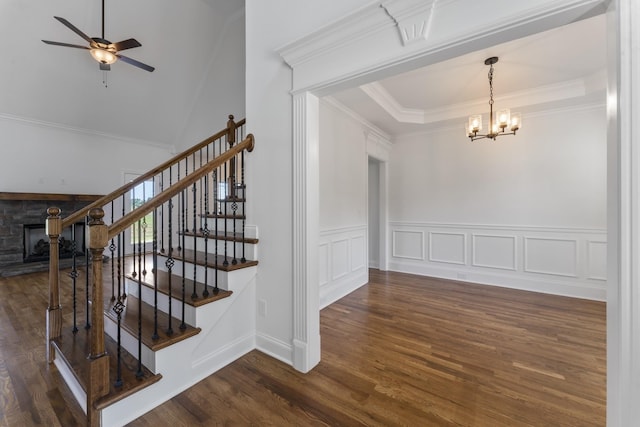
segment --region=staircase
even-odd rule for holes
[[[87,415],[87,426],[118,426],[126,424],[235,360],[254,348],[255,320],[255,279],[257,267],[257,229],[246,225],[246,188],[244,180],[245,152],[253,151],[253,135],[244,135],[244,119],[236,124],[230,115],[226,128],[78,212],[63,218],[58,208],[48,208],[47,230],[50,240],[50,288],[47,315],[47,359],[55,364]],[[58,263],[59,239],[63,229],[84,220],[88,231],[88,248],[74,248],[73,267],[62,278]],[[73,294],[70,307],[60,305],[60,292]]]

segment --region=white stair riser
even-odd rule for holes
[[[226,232],[232,232],[234,229],[234,224],[237,233],[241,233],[243,228],[243,219],[207,218],[206,218],[206,223],[208,228],[212,234],[216,231],[216,222],[217,224],[217,230],[221,235],[225,230],[226,225]],[[204,223],[198,225],[199,228],[204,226]]]
[[[185,322],[192,326],[196,326],[196,308],[186,303],[184,307]],[[153,306],[156,297],[153,289],[144,285],[141,286],[143,303],[144,302]],[[158,310],[168,314],[169,311],[169,296],[163,293],[159,292],[157,293],[158,305],[157,304]],[[182,303],[180,299],[172,298],[172,316],[178,318],[182,319]],[[138,284],[128,279],[127,290],[129,294],[139,299]],[[190,286],[185,289],[185,299],[189,300],[193,290]],[[181,290],[182,283],[179,280],[179,283],[175,283],[174,286]],[[201,295],[202,291],[202,287],[199,287],[196,292]]]
[[[206,267],[199,265],[195,266],[196,273],[195,278],[198,283],[205,283],[205,268],[207,271],[207,284],[213,288],[215,284],[215,280],[216,270],[211,267]],[[218,287],[227,290],[227,272],[218,270]],[[185,277],[191,280],[194,280],[194,265],[189,262],[185,262]],[[183,276],[182,261],[175,259],[175,263],[171,271],[173,275]],[[168,272],[169,270],[165,264],[165,258],[159,258],[158,270]]]
[[[196,238],[194,243],[194,238],[191,236],[186,236],[184,243],[185,249],[192,250],[196,250],[201,252],[205,252],[205,240],[202,238]],[[243,243],[238,242],[226,241],[226,255],[233,258],[234,252],[234,245],[235,247],[235,254],[238,259],[242,258],[243,254]],[[207,245],[207,250],[209,254],[216,254],[216,244],[217,246],[217,252],[220,256],[225,254],[225,241],[209,239]],[[253,260],[257,259],[257,244],[244,243],[244,257],[247,259]]]
[[[138,354],[138,341],[137,336],[132,335],[127,331],[121,328],[121,346],[135,357],[137,358]],[[156,360],[155,353],[145,345],[142,343],[142,355],[141,359],[144,366],[154,373],[158,373],[156,370]],[[118,332],[117,321],[105,315],[104,330],[114,341],[117,341],[117,330]],[[175,330],[180,325],[175,325]],[[117,357],[117,355],[113,355],[113,357]],[[166,325],[161,326],[166,328]]]
[[[221,289],[235,291],[242,283],[246,282],[247,278],[255,274],[256,265],[251,267],[243,268],[228,272],[218,270],[218,287]],[[200,265],[196,265],[196,281],[200,283],[204,283],[205,269],[208,269],[207,280],[209,286],[214,287],[215,281],[215,269],[210,267],[205,267]],[[193,263],[185,262],[185,277],[193,281]],[[172,270],[172,274],[182,276],[182,262],[176,259]],[[160,271],[168,271],[165,262],[166,258],[162,257],[158,257],[159,262],[158,265]]]

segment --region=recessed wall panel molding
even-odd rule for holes
[[[320,231],[319,242],[319,259],[320,307],[322,308],[341,298],[364,284],[368,281],[368,270],[366,262],[368,258],[368,243],[367,239],[368,229],[366,225],[360,225]]]
[[[429,261],[436,262],[465,265],[466,263],[466,234],[462,233],[446,232],[429,232]]]
[[[336,280],[343,276],[347,275],[350,270],[349,242],[348,239],[343,239],[330,242],[331,262],[332,269],[331,276],[331,280]]]
[[[514,236],[479,234],[472,234],[472,265],[478,267],[492,268],[508,270],[516,270],[516,244],[517,238]]]
[[[587,278],[593,280],[600,280],[604,281],[607,280],[607,245],[606,241],[601,241],[587,240],[587,258],[588,262],[587,267]]]
[[[425,260],[424,249],[425,245],[424,238],[424,232],[420,231],[393,230],[392,235],[392,256],[396,258],[401,258],[417,260]]]
[[[329,249],[327,243],[323,243],[319,245],[319,284],[321,287],[327,284],[329,280],[329,257],[328,253]]]
[[[543,238],[545,237],[524,237],[524,271],[531,273],[535,273],[562,276],[571,277],[578,277],[577,261],[578,259],[578,245],[577,240],[573,239]]]
[[[366,240],[365,240],[364,236],[357,236],[352,238],[350,244],[351,248],[351,271],[354,271],[365,268],[365,262],[367,254],[365,247]]]

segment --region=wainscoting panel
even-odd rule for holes
[[[464,233],[434,232],[429,232],[429,260],[433,262],[438,262],[464,265],[466,262],[466,236]]]
[[[605,241],[587,241],[588,261],[588,272],[587,274],[589,279],[598,280],[606,280],[607,270],[606,260],[607,256],[607,245]]]
[[[346,238],[341,240],[331,241],[329,245],[330,246],[331,260],[331,280],[335,281],[348,274],[350,270],[350,254],[351,256],[349,245],[350,241]]]
[[[542,238],[524,237],[525,265],[524,270],[527,272],[546,274],[573,277],[577,277],[577,240],[570,240],[547,238]]]
[[[510,270],[516,270],[516,236],[508,236],[477,234],[472,234],[472,265],[478,267],[483,267]]]
[[[392,256],[396,258],[402,258],[418,260],[425,260],[424,251],[424,232],[420,231],[396,230],[392,230]]]
[[[329,280],[329,259],[328,257],[329,251],[327,242],[319,245],[319,285],[322,286],[328,284]]]
[[[366,262],[368,258],[368,230],[366,225],[352,227],[327,230],[320,232],[319,246],[320,307],[323,308],[341,298],[354,290],[367,283],[368,279],[368,270]]]
[[[587,229],[553,228],[526,226],[502,226],[479,224],[453,224],[441,223],[389,222],[389,229],[392,237],[389,250],[390,256],[389,270],[450,279],[596,300],[606,301],[606,229]],[[428,236],[428,244],[424,244],[424,236]]]

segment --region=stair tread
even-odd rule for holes
[[[229,219],[245,220],[247,216],[239,214],[234,215],[230,214],[214,213],[207,213],[205,214],[201,214],[198,216],[206,218]]]
[[[109,356],[109,382],[110,386],[109,393],[97,401],[95,405],[96,409],[102,409],[125,398],[142,389],[157,382],[162,378],[162,374],[154,374],[144,366],[142,367],[143,375],[140,379],[136,376],[137,368],[137,360],[122,347],[121,352],[122,367],[121,374],[123,384],[120,388],[114,386],[117,376],[117,343],[107,335],[105,335],[105,345],[106,351]],[[80,329],[74,334],[70,328],[64,328],[61,336],[52,340],[80,384],[86,392],[89,375],[89,338],[90,330]]]
[[[210,230],[209,239],[222,240],[252,244],[258,244],[258,238],[249,238],[245,236],[240,233],[228,232],[226,233],[218,231],[217,235],[213,230]],[[198,231],[195,233],[191,231],[187,231],[183,233],[185,236],[189,236],[193,237],[194,235],[199,238],[205,238],[203,231]]]
[[[185,304],[195,307],[199,307],[208,303],[229,297],[233,292],[221,289],[216,291],[214,287],[207,285],[208,296],[205,297],[201,295],[203,288],[203,284],[196,282],[196,292],[200,294],[195,298],[192,298],[194,281],[185,277]],[[142,284],[149,288],[153,289],[155,276],[157,276],[157,282],[158,292],[169,296],[169,272],[158,270],[154,276],[153,272],[143,275]],[[171,296],[176,299],[182,300],[182,277],[173,273],[171,276],[172,285],[171,290]],[[138,280],[128,273],[127,277],[132,280]]]
[[[207,261],[205,264],[205,252],[185,249],[181,251],[173,250],[172,257],[177,260],[184,260],[188,262],[193,262],[199,265],[216,268],[219,270],[228,272],[258,265],[258,261],[252,260],[247,260],[243,263],[240,259],[237,259],[237,263],[233,265],[233,257],[221,255],[207,254]],[[167,258],[168,253],[160,253],[160,255]],[[224,265],[225,261],[227,261],[228,265]]]
[[[141,301],[142,313],[142,343],[153,351],[157,351],[190,337],[198,334],[202,329],[189,325],[185,323],[181,329],[181,320],[175,317],[171,316],[172,333],[167,332],[169,321],[169,315],[160,310],[157,310],[158,325],[157,331],[158,337],[154,341],[153,336],[155,326],[154,317],[155,315],[153,306]],[[121,327],[137,338],[138,333],[138,298],[127,294],[125,302],[126,308],[122,311],[121,320]],[[105,314],[115,322],[117,322],[117,315],[112,309],[116,301],[109,300],[105,305]],[[180,307],[174,307],[176,313]]]

